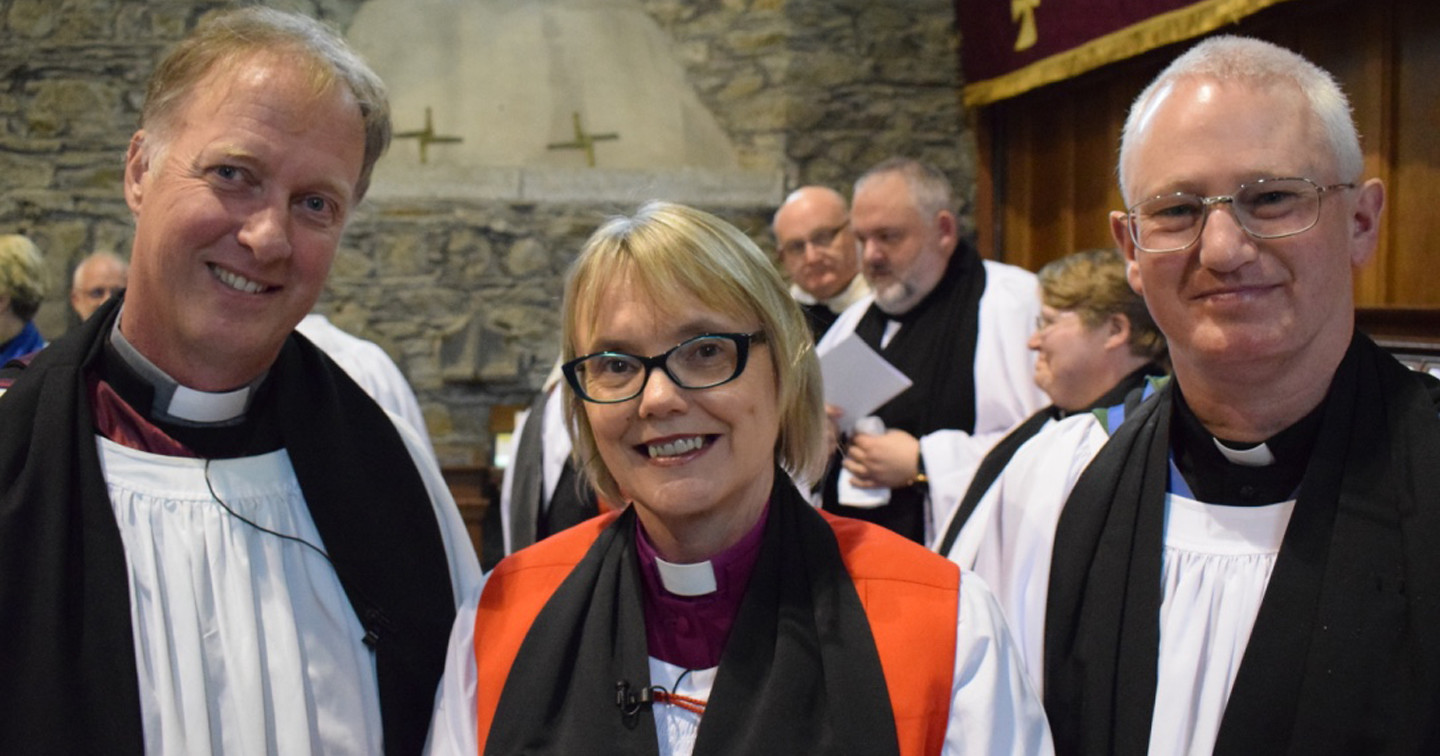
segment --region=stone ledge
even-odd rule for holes
[[[440,164],[388,164],[383,160],[377,167],[368,197],[386,200],[417,199],[460,199],[536,203],[586,203],[617,202],[631,204],[656,199],[715,207],[749,207],[777,205],[783,197],[785,179],[780,171],[725,171],[694,169],[658,172],[589,169],[498,167],[474,167]]]

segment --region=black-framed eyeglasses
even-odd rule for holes
[[[778,253],[783,257],[801,256],[805,254],[807,247],[812,245],[821,249],[829,249],[837,237],[849,223],[848,218],[839,225],[831,228],[817,230],[806,238],[791,240],[782,244],[778,248]]]
[[[687,389],[706,389],[729,383],[744,372],[752,342],[764,343],[765,338],[763,330],[751,333],[708,333],[690,338],[661,354],[649,357],[611,351],[590,354],[564,363],[562,370],[571,388],[584,400],[604,404],[624,402],[636,397],[643,391],[653,369],[660,368],[676,386]]]
[[[1209,213],[1217,205],[1228,204],[1237,223],[1253,239],[1273,239],[1296,235],[1312,228],[1318,221],[1322,197],[1330,191],[1355,188],[1355,183],[1341,183],[1322,186],[1304,177],[1262,179],[1241,184],[1232,195],[1204,196],[1187,192],[1178,192],[1151,197],[1127,209],[1130,237],[1140,250],[1152,253],[1178,252],[1187,249],[1200,238]]]

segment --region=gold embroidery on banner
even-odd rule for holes
[[[1022,51],[1034,46],[1038,40],[1038,34],[1035,16],[1036,9],[1041,5],[1041,0],[1011,0],[1011,6],[1012,20],[1019,22],[1019,31],[1014,47],[1015,51]]]

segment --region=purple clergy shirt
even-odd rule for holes
[[[769,507],[768,502],[753,528],[736,543],[708,560],[714,573],[715,590],[703,595],[680,595],[667,590],[657,561],[660,557],[637,519],[637,548],[643,587],[648,653],[654,658],[689,669],[707,669],[718,665],[751,574],[758,558]]]

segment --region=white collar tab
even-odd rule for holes
[[[1274,464],[1276,459],[1266,443],[1262,443],[1247,449],[1235,449],[1227,446],[1219,440],[1212,437],[1217,450],[1233,464],[1248,467],[1264,467]]]
[[[110,334],[110,343],[124,362],[154,390],[151,412],[153,419],[195,425],[230,423],[243,419],[256,389],[267,374],[263,374],[246,386],[228,392],[203,392],[183,386],[140,353],[121,333],[118,316]]]
[[[678,596],[691,597],[707,595],[715,592],[718,587],[713,566],[710,560],[689,564],[671,563],[657,556],[655,561],[658,573],[664,588],[669,592]]]

